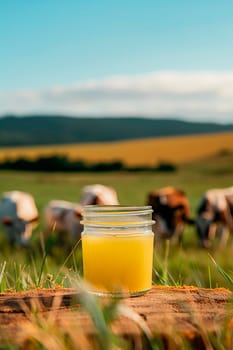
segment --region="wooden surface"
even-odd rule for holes
[[[220,288],[218,289],[207,289],[191,287],[170,287],[156,286],[149,292],[142,296],[131,298],[127,298],[120,300],[119,316],[112,324],[112,329],[114,333],[129,339],[136,339],[141,337],[143,333],[147,333],[153,337],[159,336],[163,337],[172,336],[178,334],[189,339],[196,339],[203,337],[203,333],[215,333],[223,326],[226,319],[232,318],[232,293],[228,290]],[[31,322],[35,322],[35,317],[41,317],[44,321],[52,319],[55,324],[71,327],[75,324],[85,334],[95,334],[96,330],[90,317],[82,308],[80,304],[79,293],[74,289],[52,289],[50,290],[36,290],[27,292],[11,293],[4,293],[0,294],[0,341],[8,340],[18,342],[22,341],[23,334],[22,329],[27,330],[26,326]],[[106,303],[109,301],[105,298],[99,298],[99,303]]]

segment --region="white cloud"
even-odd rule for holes
[[[66,86],[54,87],[42,90],[6,92],[0,92],[0,115],[12,113],[16,114],[41,113],[52,113],[72,115],[107,116],[136,116],[181,118],[188,120],[192,120],[226,122],[233,122],[233,72],[177,72],[164,71],[135,76],[121,76],[83,82]]]

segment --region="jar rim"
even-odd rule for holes
[[[102,215],[112,215],[116,216],[121,215],[131,215],[148,214],[153,212],[153,210],[151,206],[140,206],[120,205],[85,205],[84,208],[83,212],[83,216],[92,216],[93,214]]]

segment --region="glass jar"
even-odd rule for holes
[[[125,295],[136,296],[144,293],[151,289],[152,283],[152,274],[154,235],[152,231],[152,226],[154,222],[152,219],[152,210],[151,206],[105,206],[91,205],[84,207],[83,216],[83,222],[84,228],[82,236],[83,271],[85,280],[88,284],[91,292],[100,295],[122,296]]]

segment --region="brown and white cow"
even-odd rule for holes
[[[37,225],[39,216],[37,208],[33,197],[31,194],[19,191],[11,191],[3,193],[0,204],[0,221],[4,228],[7,236],[11,244],[18,244],[23,246],[27,245],[31,236],[33,228]]]
[[[80,203],[82,206],[89,205],[117,205],[119,204],[118,197],[116,191],[112,187],[108,187],[100,184],[95,184],[91,185],[83,186]]]
[[[152,191],[148,195],[147,204],[152,206],[153,212],[153,218],[156,222],[153,229],[155,233],[155,241],[157,237],[157,239],[163,238],[170,239],[174,243],[181,241],[184,228],[186,223],[190,224],[194,222],[190,217],[191,214],[189,201],[184,191],[177,189],[173,187],[165,187],[160,189]]]
[[[228,239],[230,233],[233,229],[233,186],[228,188],[220,189],[210,189],[205,192],[200,202],[198,210],[198,216],[196,221],[196,225],[198,236],[200,240],[200,244],[204,247],[209,247],[216,235],[219,237],[219,246],[224,247]]]

